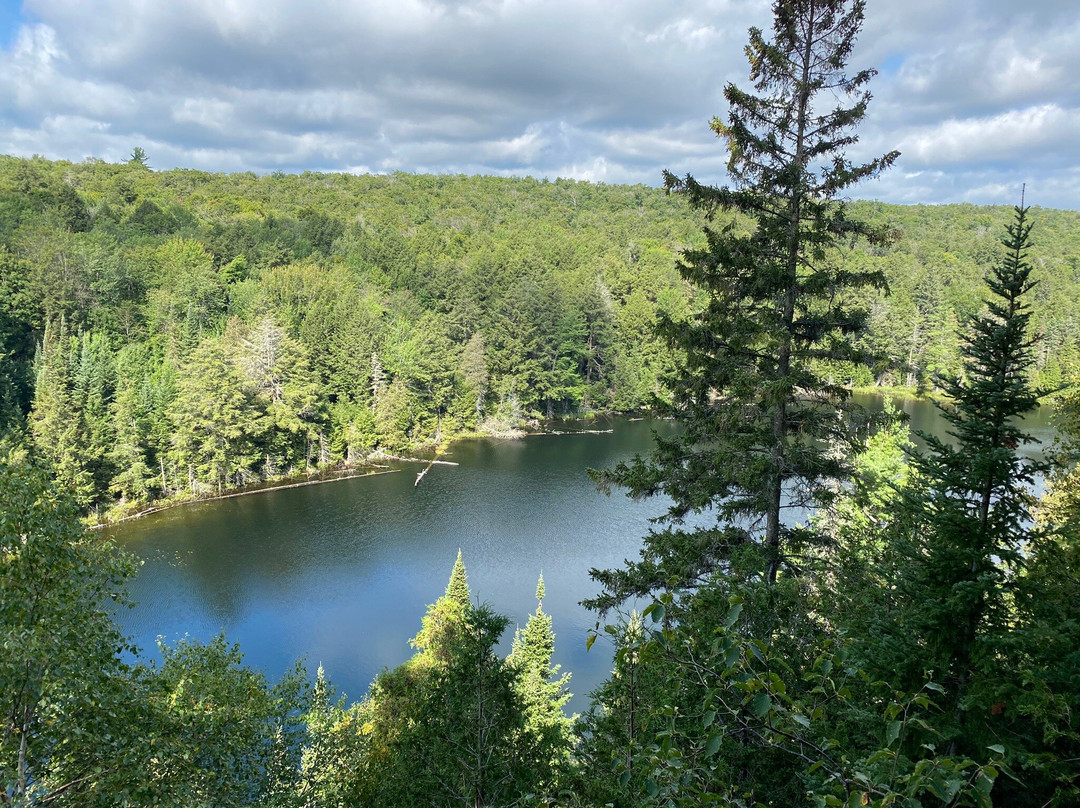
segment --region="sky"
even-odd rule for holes
[[[0,0],[0,153],[80,161],[90,156],[120,162],[140,145],[155,169],[181,167],[215,171],[305,171],[464,173],[659,185],[664,168],[712,184],[727,184],[725,148],[708,127],[710,118],[726,116],[725,83],[750,89],[744,47],[749,26],[771,27],[769,0],[43,0]],[[896,148],[903,153],[892,170],[849,191],[852,197],[906,203],[1016,204],[1026,182],[1028,204],[1080,210],[1080,8],[1076,0],[867,0],[866,22],[848,66],[877,68],[872,101],[850,157],[866,160]]]

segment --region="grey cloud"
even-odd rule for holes
[[[0,149],[78,160],[91,153],[115,161],[142,144],[157,169],[177,165],[216,170],[394,170],[538,175],[658,183],[662,167],[722,184],[726,154],[706,123],[724,110],[723,83],[748,84],[743,47],[748,25],[769,26],[769,0],[620,0],[396,0],[170,0],[26,0],[25,6],[41,23],[25,27],[14,46],[0,53]],[[1076,142],[1080,120],[1080,27],[1073,0],[1030,0],[1021,8],[1005,0],[872,2],[852,67],[884,65],[856,156],[869,157],[898,146],[906,152],[896,170],[856,192],[894,201],[989,201],[1016,176],[1028,177],[1064,206],[1080,207]]]

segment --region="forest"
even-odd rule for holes
[[[729,146],[731,187],[665,174],[663,189],[468,177],[213,174],[150,170],[140,148],[126,165],[0,160],[3,441],[0,451],[0,804],[18,806],[660,806],[1008,806],[1062,808],[1080,803],[1080,406],[1076,301],[1080,296],[1080,213],[1027,207],[895,206],[844,200],[851,187],[892,167],[896,151],[857,165],[845,153],[869,104],[873,71],[845,72],[864,9],[859,0],[777,0],[771,29],[749,31],[750,90],[726,85],[727,114],[711,124]],[[536,419],[648,408],[680,425],[648,454],[592,474],[601,490],[671,503],[643,540],[639,559],[595,571],[594,632],[615,646],[613,669],[580,717],[566,715],[570,675],[551,663],[556,633],[538,579],[535,610],[504,658],[496,649],[509,620],[472,597],[462,553],[412,641],[413,658],[378,675],[363,699],[348,704],[322,671],[297,670],[272,685],[225,638],[163,647],[158,663],[139,658],[112,621],[134,562],[83,520],[160,497],[196,496],[473,434],[511,435]],[[894,410],[868,422],[850,404],[851,387],[908,387],[937,395],[952,438],[914,437]],[[1020,416],[1052,397],[1062,438],[1043,460],[1026,458]]]
[[[45,455],[84,509],[102,517],[128,514],[150,500],[207,496],[231,487],[359,462],[376,452],[400,453],[467,434],[510,434],[539,419],[604,411],[636,411],[666,393],[661,378],[672,369],[672,353],[654,330],[660,316],[683,319],[703,304],[704,293],[678,275],[675,257],[697,240],[704,218],[661,189],[484,177],[212,174],[182,170],[154,172],[141,154],[125,165],[0,157],[0,426]],[[937,390],[936,378],[960,374],[959,323],[979,310],[983,275],[1011,209],[964,206],[894,206],[856,201],[851,214],[895,231],[890,243],[843,242],[833,248],[850,268],[883,273],[889,288],[863,290],[870,328],[860,339],[872,362],[832,361],[829,371],[844,384]],[[1052,390],[1079,371],[1080,213],[1044,210],[1032,259],[1040,283],[1032,295],[1033,331],[1041,336],[1031,380]],[[748,217],[732,212],[736,228],[750,228]]]

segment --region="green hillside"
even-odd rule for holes
[[[663,391],[671,354],[651,332],[660,312],[679,320],[701,303],[675,269],[676,254],[699,241],[703,219],[678,198],[649,187],[490,177],[213,174],[187,170],[153,172],[140,163],[66,162],[4,157],[0,159],[0,424],[38,448],[87,509],[171,495],[205,495],[232,486],[362,458],[374,451],[398,452],[471,432],[508,433],[537,418],[641,408]],[[1012,207],[902,206],[855,202],[858,215],[896,229],[890,248],[851,247],[843,261],[884,270],[892,291],[858,303],[870,308],[872,331],[864,346],[881,357],[873,369],[834,368],[839,380],[857,385],[905,385],[926,389],[961,372],[957,324],[982,307],[983,274],[993,259]],[[1035,209],[1032,258],[1041,282],[1032,295],[1034,329],[1040,334],[1035,382],[1053,388],[1080,370],[1080,212]]]

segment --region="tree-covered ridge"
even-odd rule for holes
[[[531,417],[638,408],[665,391],[659,380],[672,366],[670,352],[653,333],[659,319],[681,322],[704,301],[676,272],[675,254],[700,242],[701,220],[657,189],[486,177],[214,174],[184,170],[152,172],[142,164],[70,163],[0,157],[0,418],[6,429],[26,434],[88,507],[218,491],[224,487],[364,457],[376,449],[394,452],[473,431],[508,432]],[[849,303],[869,307],[870,330],[859,345],[882,357],[870,368],[834,362],[825,369],[838,382],[932,387],[935,373],[948,377],[960,373],[960,346],[954,326],[980,306],[978,279],[1008,213],[1001,208],[889,206],[852,202],[851,214],[902,234],[891,247],[843,246],[833,258],[846,271],[883,274],[893,293],[865,292]],[[1080,215],[1040,210],[1045,236],[1032,256],[1037,279],[1031,326],[1043,336],[1033,369],[1040,383],[1052,388],[1076,370],[1080,334],[1072,301],[1080,294]],[[735,228],[750,233],[750,219],[739,216]]]

